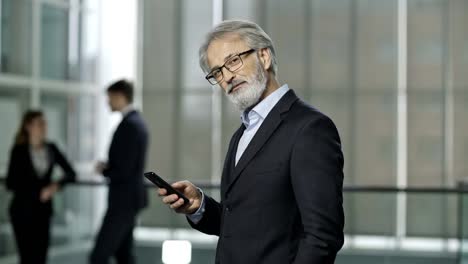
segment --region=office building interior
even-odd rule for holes
[[[289,85],[300,97],[332,118],[340,133],[345,164],[344,177],[345,243],[335,262],[339,264],[417,264],[468,264],[468,158],[468,1],[464,0],[105,0],[0,0],[0,264],[18,263],[16,248],[7,208],[11,197],[4,184],[13,139],[24,111],[31,108],[44,110],[48,125],[48,137],[54,140],[70,160],[77,173],[77,180],[54,197],[54,215],[47,263],[86,263],[106,207],[107,184],[93,171],[96,161],[105,160],[113,133],[122,116],[111,112],[107,104],[106,89],[109,84],[121,78],[132,80],[135,86],[135,106],[140,109],[149,129],[150,142],[146,169],[155,171],[170,182],[187,179],[197,184],[214,197],[219,198],[219,186],[224,159],[231,136],[241,123],[238,111],[225,96],[221,88],[208,84],[198,63],[198,49],[208,31],[224,19],[245,19],[259,24],[272,38],[276,46],[280,81]],[[185,217],[174,213],[159,199],[155,187],[148,183],[149,206],[141,213],[134,233],[137,263],[214,263],[217,238],[191,229]],[[183,241],[172,247],[162,249],[166,241]],[[183,250],[188,250],[189,260],[177,260]]]

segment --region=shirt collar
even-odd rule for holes
[[[135,109],[133,105],[131,104],[129,104],[120,111],[121,112],[123,117],[127,116],[127,115]]]
[[[278,102],[289,90],[288,84],[284,84],[265,98],[252,108],[245,111],[241,114],[241,120],[244,125],[248,127],[253,116],[258,116],[262,119],[265,119],[269,113],[272,109]]]

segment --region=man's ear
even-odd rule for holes
[[[259,50],[259,58],[261,63],[262,63],[264,70],[268,71],[271,67],[271,60],[272,62],[271,52],[269,48],[263,48]]]

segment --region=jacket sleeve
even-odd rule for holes
[[[18,176],[22,174],[21,170],[25,166],[21,166],[20,153],[18,146],[14,146],[11,150],[6,179],[6,186],[8,190],[12,191],[16,191],[20,188],[19,186],[20,182],[19,181]]]
[[[62,169],[64,173],[63,177],[58,182],[58,184],[62,187],[68,183],[77,181],[76,180],[76,173],[69,162],[66,158],[61,152],[55,144],[51,144],[52,149],[55,157],[55,160],[57,163]]]
[[[222,209],[222,204],[216,201],[210,197],[205,194],[205,211],[200,221],[196,225],[188,219],[189,224],[195,229],[206,234],[220,236],[221,219]]]
[[[343,179],[343,158],[339,136],[335,126],[330,119],[325,116],[308,122],[301,130],[297,136],[293,149],[290,166],[291,170],[291,180],[294,193],[300,212],[304,233],[300,241],[294,264],[332,264],[344,241],[343,229],[344,221],[342,189]]]

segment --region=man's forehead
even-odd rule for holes
[[[221,38],[213,40],[210,44],[207,49],[207,53],[208,65],[211,67],[217,66],[221,66],[227,58],[235,54],[243,51],[248,47],[244,40],[243,40],[237,35],[228,35]]]

